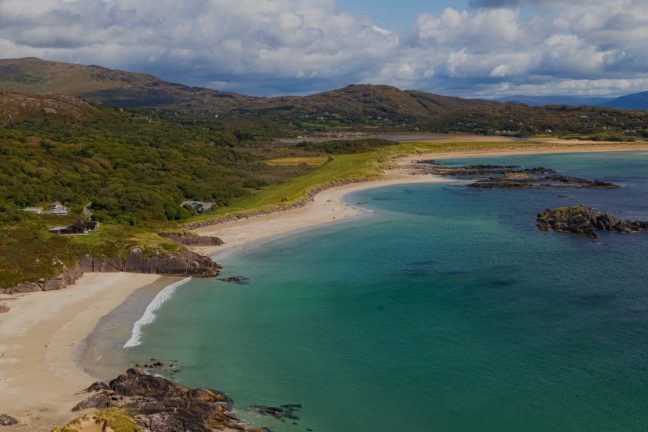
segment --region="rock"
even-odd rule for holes
[[[109,389],[104,389],[105,384],[97,383],[89,388],[98,390],[74,409],[82,409],[94,407],[105,407],[104,404],[122,409],[146,428],[155,432],[183,432],[187,431],[206,432],[217,430],[260,431],[246,425],[232,414],[232,401],[224,394],[206,389],[190,389],[158,376],[149,375],[136,369],[129,370],[107,384]]]
[[[172,253],[148,253],[139,248],[134,248],[130,252],[123,264],[122,270],[127,272],[146,273],[150,273],[177,276],[214,277],[218,275],[221,267],[208,257],[203,256],[193,252],[187,251]]]
[[[111,406],[111,396],[109,392],[104,390],[91,396],[78,404],[72,408],[72,411],[75,412],[93,408],[96,409],[103,409],[107,408]]]
[[[183,236],[171,234],[165,234],[163,233],[159,235],[162,237],[168,238],[179,244],[190,246],[219,246],[225,244],[221,239],[217,237],[207,236]]]
[[[464,178],[469,177],[473,178],[486,177],[467,185],[471,187],[485,189],[541,189],[564,188],[613,189],[619,187],[615,184],[599,181],[561,175],[552,169],[544,167],[537,167],[525,169],[514,165],[473,165],[456,167],[439,165],[436,161],[419,161],[419,165],[423,166],[422,170],[427,173],[458,178]]]
[[[91,393],[92,392],[96,392],[104,390],[110,390],[110,386],[107,384],[101,381],[97,381],[90,386],[86,389],[85,388],[85,392]]]
[[[0,417],[0,426],[10,426],[18,424],[18,420],[6,414],[1,414]]]
[[[299,404],[288,404],[286,405],[282,405],[278,407],[266,406],[251,406],[247,409],[251,412],[264,416],[270,416],[277,419],[282,420],[288,419],[293,420],[299,420],[299,418],[295,413],[303,407]]]
[[[159,250],[145,251],[140,248],[133,248],[125,258],[100,258],[87,255],[81,258],[80,266],[87,272],[124,272],[147,273],[177,276],[210,277],[216,277],[220,272],[221,267],[210,258],[188,251],[168,253]]]
[[[10,310],[10,308],[4,305],[0,305],[0,313],[8,313]]]
[[[234,276],[225,278],[218,279],[221,281],[234,284],[241,285],[249,285],[250,281],[250,278],[243,276]]]
[[[583,205],[568,207],[545,210],[537,215],[537,226],[540,230],[574,234],[591,239],[598,239],[596,231],[602,230],[605,231],[622,233],[641,232],[648,232],[648,222],[638,221],[617,220],[610,214],[592,209]]]
[[[28,293],[32,292],[43,291],[42,290],[41,286],[37,283],[33,282],[26,282],[12,288],[8,290],[9,294],[20,293]]]
[[[143,365],[144,368],[149,369],[153,369],[160,368],[164,367],[164,363],[154,358],[151,358],[148,362]]]

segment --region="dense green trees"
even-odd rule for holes
[[[249,153],[234,148],[241,139],[252,140],[253,136],[239,130],[232,134],[217,132],[203,126],[180,125],[163,119],[106,108],[101,108],[77,121],[45,116],[8,124],[0,129],[0,207],[7,209],[24,207],[58,200],[72,207],[80,207],[92,201],[96,217],[102,220],[135,223],[151,220],[179,220],[192,214],[179,206],[182,201],[188,199],[214,202],[221,206],[249,193],[249,189],[268,184],[268,179],[280,180],[271,168]]]

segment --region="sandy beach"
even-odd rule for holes
[[[489,150],[431,152],[423,151],[394,159],[393,168],[386,172],[383,179],[349,184],[330,188],[318,193],[313,200],[301,207],[269,214],[258,215],[204,227],[194,230],[200,235],[220,237],[224,242],[223,246],[193,247],[194,251],[217,258],[233,251],[255,243],[320,225],[334,223],[350,219],[361,214],[363,210],[344,204],[343,198],[350,193],[373,188],[403,184],[452,182],[457,181],[438,176],[417,174],[411,166],[416,160],[431,159],[441,159],[488,156],[507,156],[533,154],[638,151],[648,151],[648,142],[626,143],[563,140],[557,139],[539,139],[525,144],[523,149],[510,138],[470,136],[460,136],[466,141],[480,142],[485,141],[491,142],[495,141],[513,144],[510,148],[505,147]],[[448,139],[433,140],[442,144]]]
[[[10,307],[9,313],[0,313],[0,414],[6,413],[19,419],[21,423],[6,430],[34,431],[49,430],[54,426],[63,424],[74,416],[69,410],[83,398],[77,393],[96,380],[81,369],[78,362],[80,345],[94,329],[101,318],[115,309],[139,288],[156,283],[169,283],[168,278],[152,275],[108,273],[86,274],[78,283],[64,290],[14,296],[0,296],[0,304]],[[344,204],[343,197],[349,193],[372,188],[403,184],[451,182],[456,181],[437,176],[416,174],[412,164],[416,160],[502,155],[585,152],[634,151],[648,150],[648,143],[578,143],[554,140],[545,142],[530,143],[523,148],[513,146],[484,151],[430,153],[426,151],[394,159],[393,168],[386,172],[383,179],[345,185],[324,190],[303,206],[280,212],[261,215],[204,227],[196,230],[197,234],[218,236],[226,243],[222,246],[192,248],[197,252],[218,257],[248,245],[319,225],[342,222],[363,214],[365,210]]]
[[[71,408],[84,397],[75,394],[97,380],[83,372],[76,362],[79,344],[91,333],[99,319],[117,307],[139,288],[166,279],[158,275],[119,273],[94,273],[84,275],[76,284],[61,291],[42,292],[15,296],[0,296],[1,303],[10,307],[10,311],[0,315],[0,413],[6,413],[18,419],[20,424],[5,430],[49,431],[52,427],[64,424],[72,417]]]
[[[218,257],[237,249],[248,246],[254,243],[316,226],[344,221],[364,213],[362,209],[347,205],[343,202],[343,198],[350,193],[367,189],[403,184],[454,182],[454,180],[432,175],[416,175],[413,170],[406,167],[410,160],[403,158],[398,167],[387,172],[384,179],[349,184],[327,189],[319,193],[306,205],[288,210],[231,221],[224,223],[205,227],[195,230],[198,234],[208,236],[217,236],[223,240],[224,244],[220,246],[196,247],[191,249],[203,254]]]

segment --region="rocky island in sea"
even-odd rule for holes
[[[543,167],[523,168],[517,165],[487,165],[449,166],[443,165],[435,160],[423,160],[418,162],[421,166],[422,171],[431,174],[463,179],[472,179],[476,181],[467,185],[469,187],[485,189],[542,189],[565,188],[606,189],[615,189],[619,186],[609,182],[585,179],[577,177],[562,175],[552,169]]]
[[[540,230],[545,231],[554,231],[562,233],[570,233],[592,239],[598,239],[597,231],[604,231],[620,233],[648,232],[648,221],[630,221],[616,218],[608,213],[590,208],[584,205],[577,205],[577,206],[548,209],[542,212],[537,215],[537,225]]]

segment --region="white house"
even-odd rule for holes
[[[22,210],[24,211],[37,214],[43,214],[43,208],[41,207],[27,207]]]
[[[49,209],[46,213],[52,215],[56,215],[63,216],[67,215],[69,211],[68,207],[64,206],[59,202],[54,202],[50,204]]]

